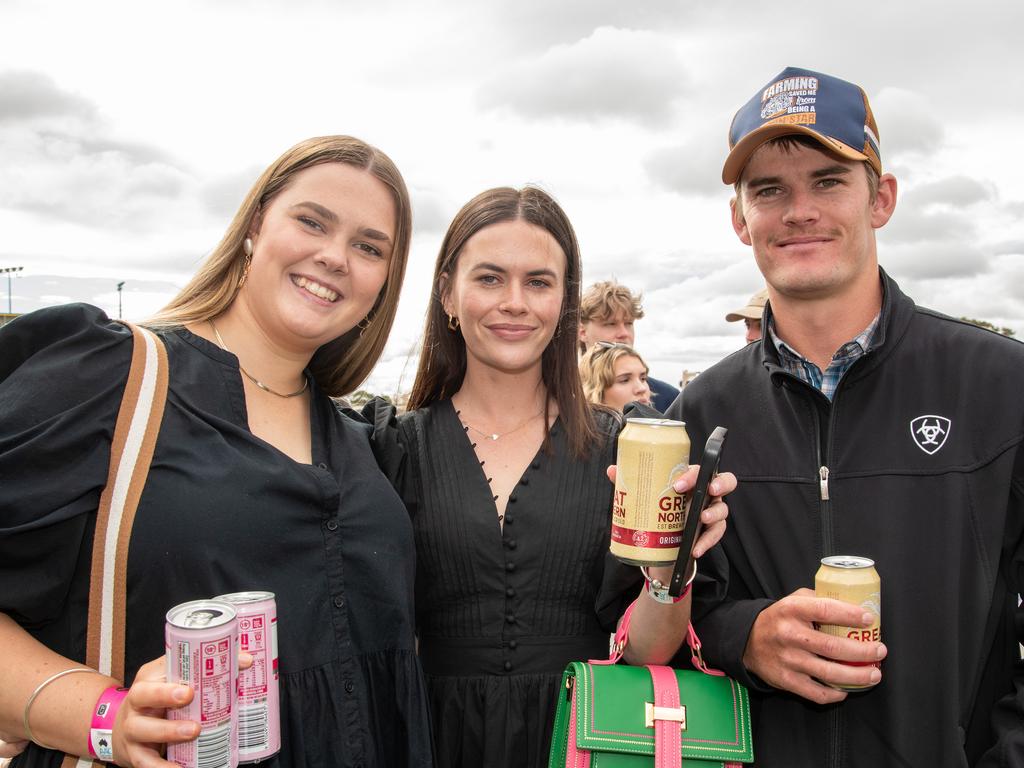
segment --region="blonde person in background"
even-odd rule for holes
[[[612,280],[595,283],[584,291],[580,304],[579,337],[579,352],[584,353],[598,342],[624,343],[631,346],[635,346],[635,322],[645,316],[640,295],[634,293],[626,286]],[[651,405],[663,413],[679,394],[679,390],[668,383],[654,378],[648,378],[651,394]]]
[[[584,393],[590,402],[603,404],[620,412],[632,401],[650,405],[651,393],[648,381],[648,367],[638,353],[630,345],[613,342],[597,342],[581,357],[579,366]]]
[[[59,766],[63,753],[86,754],[91,715],[101,694],[113,686],[130,687],[113,725],[113,759],[119,766],[171,767],[161,756],[163,744],[195,739],[198,723],[164,720],[165,709],[189,703],[193,692],[164,678],[164,614],[178,603],[256,587],[277,594],[282,750],[264,766],[429,766],[431,750],[425,693],[413,642],[413,531],[401,501],[375,463],[366,427],[340,414],[330,398],[353,391],[377,363],[395,316],[409,247],[411,208],[405,183],[387,155],[357,139],[333,135],[304,141],[283,154],[255,182],[220,243],[190,283],[147,326],[158,333],[167,349],[169,372],[167,401],[153,459],[132,528],[126,575],[125,680],[114,680],[84,666],[92,534],[101,491],[106,483],[112,433],[132,354],[132,333],[95,307],[77,303],[22,315],[0,332],[0,738],[34,741],[14,762],[19,768]]]

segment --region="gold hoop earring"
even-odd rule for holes
[[[458,329],[460,325],[460,321],[456,316],[449,314],[448,319],[447,327],[449,331],[454,332]]]
[[[365,332],[372,322],[372,318],[368,315],[361,320],[357,325],[359,329],[359,337],[361,338]]]

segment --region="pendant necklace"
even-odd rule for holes
[[[294,392],[290,393],[284,393],[278,392],[268,386],[248,373],[241,365],[239,360],[239,370],[245,376],[254,384],[261,389],[269,393],[282,398],[292,398],[300,395],[304,393],[308,386],[308,378],[304,376],[303,386]],[[223,340],[213,320],[209,319],[208,321],[215,335],[217,342],[221,349],[230,353]]]
[[[456,416],[459,417],[461,422],[466,429],[475,432],[483,437],[492,441],[496,441],[500,438],[516,432],[538,417],[543,415],[543,410],[531,416],[517,426],[503,433],[491,433],[480,430],[461,419],[461,410],[456,410]]]

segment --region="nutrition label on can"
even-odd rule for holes
[[[270,662],[268,648],[268,634],[264,615],[255,615],[250,617],[239,618],[239,648],[253,656],[253,664],[251,668],[240,673],[240,680],[239,684],[240,692],[244,697],[266,695],[268,675],[272,672],[268,669]]]
[[[202,643],[200,660],[202,672],[199,680],[199,696],[201,703],[201,722],[205,723],[220,720],[230,716],[235,694],[231,684],[231,643],[229,637]]]

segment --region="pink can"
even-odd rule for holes
[[[239,650],[252,654],[253,666],[239,673],[238,700],[238,737],[239,759],[241,763],[258,762],[279,753],[281,745],[277,625],[277,612],[274,592],[250,591],[221,595],[213,599],[232,604],[237,611]]]
[[[237,737],[237,703],[238,671],[236,610],[230,603],[214,600],[199,600],[177,605],[166,614],[165,640],[167,681],[187,685],[193,689],[194,697],[188,706],[167,710],[168,720],[191,720],[201,723],[199,738],[189,742],[168,745],[167,760],[185,768],[236,768],[239,761]]]

